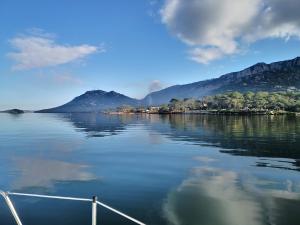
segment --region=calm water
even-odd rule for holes
[[[96,114],[32,114],[16,115],[0,114],[0,189],[31,193],[36,193],[85,197],[90,197],[95,194],[103,201],[150,225],[274,225],[300,225],[300,118],[290,117],[269,117],[265,116],[239,117],[188,115],[163,116],[155,115],[142,115],[112,116]],[[13,197],[17,209],[25,225],[77,225],[90,224],[91,207],[88,203]],[[133,224],[101,208],[98,215],[99,224]],[[0,225],[15,224],[2,199],[0,205]]]

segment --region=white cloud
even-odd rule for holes
[[[56,43],[53,37],[45,35],[24,35],[13,38],[9,42],[17,51],[8,53],[8,57],[14,60],[16,63],[12,68],[16,70],[21,70],[37,68],[48,67],[69,63],[79,59],[81,59],[91,54],[98,52],[103,52],[105,48],[90,45],[86,44],[76,46],[62,45]]]
[[[230,55],[238,53],[243,46],[256,41],[268,38],[280,38],[288,40],[291,37],[295,37],[300,38],[300,16],[299,12],[300,5],[300,1],[296,0],[238,0],[166,0],[161,12],[162,21],[175,36],[192,48],[189,52],[191,59],[201,63],[208,63],[213,60],[218,59],[226,55]]]
[[[156,91],[158,91],[164,88],[164,84],[159,80],[153,80],[150,84],[148,88],[149,92],[150,93]]]
[[[223,53],[219,48],[213,47],[209,48],[196,48],[192,49],[189,51],[190,59],[191,59],[199,63],[207,64],[212,60],[214,60],[222,57],[223,55]]]

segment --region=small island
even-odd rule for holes
[[[1,111],[2,113],[17,114],[22,114],[26,112],[24,110],[16,109],[11,109],[9,110]]]

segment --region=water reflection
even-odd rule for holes
[[[160,115],[112,115],[90,114],[71,114],[65,117],[75,126],[78,131],[82,131],[86,133],[88,137],[101,137],[120,134],[130,125],[139,123],[144,125],[149,131],[149,137],[151,142],[158,143],[162,142],[161,135],[176,141],[184,141],[203,146],[209,145],[223,148],[219,151],[233,155],[275,158],[279,159],[267,162],[257,162],[257,166],[280,168],[286,169],[299,170],[300,148],[300,118],[285,116],[223,116],[219,115],[215,116],[211,115],[168,115],[164,116]],[[283,162],[282,158],[291,159]]]
[[[115,135],[125,130],[128,125],[136,123],[142,123],[148,125],[149,128],[162,134],[174,139],[192,142],[196,144],[205,144],[209,143],[222,148],[227,149],[228,153],[247,156],[256,156],[286,158],[291,158],[296,159],[300,158],[300,152],[298,147],[300,146],[300,118],[285,116],[235,116],[191,115],[170,115],[166,116],[154,115],[112,115],[90,114],[82,114],[69,114],[64,116],[80,131],[85,131],[90,137],[100,137],[110,135]]]
[[[164,205],[164,213],[167,219],[171,224],[178,225],[242,225],[252,225],[275,224],[279,225],[288,224],[296,224],[300,219],[299,209],[300,191],[299,181],[295,184],[291,181],[287,182],[286,190],[282,189],[275,181],[262,180],[245,175],[241,176],[237,172],[211,167],[199,167],[194,169],[191,177],[183,181],[182,184],[170,193],[167,198]]]
[[[202,225],[257,224],[297,225],[299,220],[300,185],[298,168],[299,164],[300,137],[299,122],[300,118],[263,116],[253,117],[182,115],[106,115],[86,114],[25,114],[17,119],[2,115],[0,130],[0,184],[2,189],[7,190],[11,189],[34,193],[51,193],[58,195],[88,196],[92,194],[100,196],[102,200],[149,224]],[[82,208],[75,206],[68,212],[73,221],[65,222],[65,210],[53,210],[54,205],[50,202],[31,203],[24,200],[16,203],[30,224],[38,224],[43,221],[50,225],[59,223],[48,218],[62,218],[65,224],[84,224],[81,215],[90,215],[90,208],[86,209],[86,214],[82,213]],[[122,224],[120,218],[101,211],[102,222],[106,224]],[[46,207],[44,214],[37,218],[32,213],[41,206]]]
[[[107,136],[116,135],[120,133],[125,130],[126,125],[131,123],[136,119],[132,116],[128,115],[109,115],[93,113],[74,113],[70,114],[62,114],[65,119],[73,124],[77,131],[82,131],[86,133],[88,137],[103,137]]]
[[[187,115],[185,116],[175,115],[167,118],[172,131],[171,135],[174,135],[174,137],[196,142],[208,142],[227,149],[236,149],[230,153],[240,155],[277,157],[296,158],[300,158],[300,152],[297,147],[300,146],[300,118],[284,116],[207,116]],[[245,149],[250,151],[241,151]]]
[[[18,158],[14,160],[14,166],[19,175],[12,185],[12,188],[16,190],[33,187],[36,188],[51,188],[55,182],[78,181],[89,181],[97,178],[93,174],[87,171],[88,166],[84,165],[61,161],[55,160],[31,158]]]
[[[166,126],[157,126],[153,125],[152,128],[174,140],[191,142],[191,143],[204,146],[211,145],[222,148],[221,152],[228,153],[233,155],[278,158],[278,159],[264,164],[256,164],[260,166],[291,169],[299,170],[300,148],[300,118],[285,116],[235,116],[191,115],[173,115],[161,117],[161,121]],[[283,161],[281,158],[292,159]]]

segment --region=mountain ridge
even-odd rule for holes
[[[240,71],[228,73],[220,76],[221,77],[180,85],[175,85],[159,91],[148,94],[143,100],[148,104],[162,104],[171,99],[172,98],[199,98],[210,95],[232,91],[239,91],[243,92],[248,91],[283,91],[288,89],[288,87],[293,86],[300,89],[300,56],[293,59],[275,62],[269,64],[260,62]],[[292,79],[285,79],[290,78]]]
[[[232,91],[238,91],[242,92],[251,91],[255,92],[260,91],[268,91],[272,92],[277,91],[285,91],[289,89],[300,89],[300,56],[293,59],[275,62],[267,64],[267,63],[260,62],[240,71],[228,73],[216,78],[180,85],[174,85],[158,91],[152,92],[147,95],[142,99],[138,99],[132,98],[114,91],[110,91],[94,90],[88,91],[81,95],[76,97],[72,100],[64,105],[48,109],[41,110],[36,112],[86,112],[101,111],[116,108],[124,105],[128,105],[136,107],[141,106],[158,105],[168,103],[173,98],[183,99],[184,98],[194,98],[198,99],[208,95],[212,95]]]

